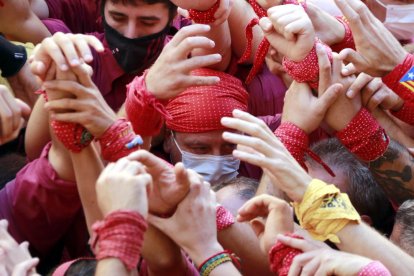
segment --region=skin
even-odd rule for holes
[[[127,38],[136,38],[145,36],[159,32],[165,28],[169,20],[169,11],[167,6],[163,3],[150,4],[139,2],[135,5],[125,5],[120,2],[115,4],[110,1],[106,1],[104,11],[106,22],[112,27]]]
[[[386,16],[386,8],[377,2],[379,1],[386,5],[400,5],[413,4],[414,2],[413,0],[366,0],[364,1],[363,1],[371,11],[379,20],[384,21]]]
[[[175,139],[180,146],[181,150],[190,152],[196,154],[223,155],[227,155],[231,154],[234,148],[234,145],[225,141],[222,137],[223,130],[219,130],[202,133],[191,133],[175,132]],[[172,163],[174,164],[181,161],[181,154],[175,143],[172,138],[171,132],[167,132],[167,136],[164,143],[164,150],[170,154]]]

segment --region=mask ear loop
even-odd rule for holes
[[[177,148],[181,154],[182,155],[183,153],[178,143],[175,138],[175,134],[172,129],[171,131],[170,129],[171,135],[171,136]]]

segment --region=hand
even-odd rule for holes
[[[307,2],[307,13],[311,20],[316,32],[316,36],[326,44],[329,45],[333,45],[342,41],[343,41],[345,34],[345,28],[337,19],[321,9],[317,6],[311,3]]]
[[[30,70],[28,63],[26,63],[20,70],[17,74],[8,78],[7,79],[11,87],[16,98],[18,98],[29,104],[30,107],[33,107],[36,101],[38,96],[34,92],[38,90],[40,86],[35,77]]]
[[[294,258],[288,274],[289,276],[304,275],[358,275],[359,271],[365,266],[369,264],[371,260],[364,257],[343,252],[331,249],[319,249],[298,255]]]
[[[18,135],[25,122],[29,118],[31,111],[30,107],[22,101],[13,97],[7,87],[0,85],[0,145],[4,144],[15,139]]]
[[[129,160],[125,158],[121,158],[115,163],[110,163],[102,172],[97,181],[96,188],[97,198],[98,204],[104,216],[114,211],[121,210],[129,210],[138,212],[146,219],[148,212],[148,201],[147,194],[152,184],[152,178],[149,174],[145,172],[144,166],[138,162]]]
[[[362,96],[362,105],[366,108],[372,113],[379,105],[380,109],[397,111],[401,108],[403,104],[403,100],[383,83],[381,79],[372,77],[364,73],[360,73],[354,82],[348,90],[347,95],[350,98],[358,97]],[[362,95],[358,95],[359,91]]]
[[[340,57],[347,63],[354,63],[356,71],[351,73],[363,72],[376,77],[380,77],[384,76],[394,69],[399,64],[404,60],[408,53],[403,48],[397,40],[386,28],[369,10],[360,0],[335,0],[335,2],[349,22],[350,27],[352,31],[357,51],[350,49],[345,49],[340,53]]]
[[[194,262],[199,265],[210,256],[223,250],[217,239],[216,212],[216,202],[215,195],[210,189],[210,184],[204,181],[203,178],[192,170],[186,170],[186,176],[191,185],[190,191],[183,201],[179,204],[176,211],[172,217],[165,219],[150,215],[148,221],[173,239],[184,251],[188,253]]]
[[[189,19],[189,14],[188,9],[195,9],[201,11],[207,10],[213,6],[216,2],[216,0],[210,1],[198,1],[188,0],[190,1],[182,0],[172,0],[173,3],[178,6],[178,13],[184,17]],[[210,25],[215,26],[220,25],[226,21],[229,17],[234,0],[220,0],[220,5],[214,15],[215,21]]]
[[[268,176],[272,182],[280,185],[280,189],[284,191],[294,201],[300,202],[312,178],[307,174],[263,121],[245,112],[238,110],[233,110],[233,118],[225,117],[221,120],[222,125],[228,128],[233,129],[251,136],[244,135],[231,132],[224,132],[223,135],[224,140],[237,145],[237,150],[233,150],[233,154],[236,158],[249,163],[261,167]]]
[[[268,254],[271,248],[276,242],[276,238],[278,234],[284,234],[293,232],[293,214],[292,209],[287,202],[272,196],[263,194],[255,197],[246,202],[239,210],[237,219],[239,222],[250,221],[254,231],[259,238],[261,250],[266,254]],[[256,219],[257,217],[261,217],[265,218],[265,226],[261,221]]]
[[[282,117],[282,122],[287,121],[293,123],[308,134],[317,129],[323,120],[328,109],[340,95],[342,86],[335,84],[331,86],[325,91],[319,90],[319,96],[318,98],[312,95],[312,89],[305,83],[299,83],[294,81],[285,95]],[[300,110],[307,111],[305,112],[297,112]]]
[[[337,54],[333,54],[333,60],[332,67],[325,51],[319,47],[317,47],[318,61],[320,68],[320,74],[319,87],[320,91],[327,91],[327,88],[333,84],[337,83],[342,85],[342,90],[336,101],[330,106],[325,116],[325,120],[331,128],[337,131],[344,129],[359,111],[362,105],[360,96],[353,99],[346,98],[346,92],[356,78],[352,77],[343,77],[341,74],[341,70],[343,65]]]
[[[69,67],[76,67],[82,64],[82,62],[91,62],[93,58],[91,51],[89,47],[93,47],[97,52],[103,52],[104,48],[101,42],[96,37],[88,35],[78,34],[64,34],[59,32],[50,37],[46,38],[39,44],[35,48],[32,55],[29,60],[30,66],[32,73],[38,76],[41,80],[45,80],[47,73],[52,62],[56,63],[58,69],[62,71],[68,71]]]
[[[312,239],[307,232],[303,232],[307,234],[308,234],[309,238],[305,235],[304,239],[300,239],[279,234],[277,236],[277,240],[283,244],[288,246],[294,248],[301,250],[303,252],[307,252],[316,250],[321,249],[330,249],[330,248],[326,243]],[[300,228],[300,232],[305,230],[301,229]]]
[[[6,271],[6,275],[14,275],[18,276],[29,275],[37,275],[34,267],[38,264],[39,260],[38,258],[32,258],[29,252],[28,247],[29,246],[28,242],[24,242],[19,245],[14,239],[7,231],[8,223],[6,220],[0,220],[0,259],[1,257],[0,266],[0,273]]]
[[[64,122],[77,123],[85,127],[93,136],[97,138],[101,137],[106,130],[118,119],[113,110],[107,104],[102,95],[91,79],[90,72],[85,66],[71,68],[78,80],[58,80],[48,81],[43,84],[49,95],[58,92],[66,94],[65,98],[50,99],[44,106],[51,114],[51,119]]]
[[[310,19],[302,7],[298,5],[283,5],[267,9],[268,17],[263,17],[260,21],[260,25],[271,46],[280,53],[291,60],[298,62],[303,60],[307,56],[314,46],[315,40],[315,32],[312,23]]]
[[[272,7],[276,6],[281,5],[283,4],[284,0],[258,0],[256,1],[263,9],[267,10]]]
[[[188,58],[189,54],[196,48],[214,48],[214,42],[206,37],[201,36],[210,30],[210,26],[206,25],[194,24],[196,25],[187,26],[180,29],[170,42],[166,45],[158,58],[154,64],[149,70],[145,78],[147,90],[151,92],[157,99],[169,99],[176,96],[187,88],[192,86],[207,85],[213,85],[219,82],[219,78],[212,76],[191,76],[191,71],[198,68],[206,67],[221,61],[221,56],[218,54],[213,54],[202,56],[196,56]]]
[[[126,159],[138,161],[145,166],[145,170],[152,176],[153,182],[153,189],[149,199],[149,209],[152,214],[162,215],[171,214],[177,207],[178,203],[182,201],[189,191],[190,187],[190,182],[188,182],[187,174],[181,163],[179,163],[173,168],[170,164],[147,151],[143,150],[139,150],[130,154]]]

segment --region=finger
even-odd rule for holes
[[[21,262],[14,267],[12,275],[13,276],[29,275],[30,270],[31,270],[36,267],[36,266],[39,262],[39,259],[37,258],[31,258],[33,259],[26,260],[22,262]]]
[[[324,46],[319,43],[316,45],[317,57],[318,55],[319,73],[319,96],[326,91],[328,87],[332,84],[332,79],[331,75],[332,73],[331,68],[331,64],[329,60],[328,55]]]
[[[284,235],[278,234],[277,236],[277,240],[286,245],[290,247],[298,249],[304,252],[306,252],[316,249],[312,246],[311,246],[309,242],[303,239],[299,239],[297,238],[291,237]]]
[[[6,219],[2,219],[1,221],[0,219],[0,228],[6,229],[7,231],[8,225],[8,221]]]
[[[189,72],[196,69],[210,66],[219,62],[222,60],[222,56],[219,54],[209,54],[211,55],[196,56],[190,57],[192,58],[187,59],[182,62],[182,65],[185,71]],[[216,77],[217,81],[218,80],[220,78]]]
[[[74,44],[70,38],[70,37],[74,35],[70,34],[64,34],[60,32],[54,34],[53,38],[54,38],[56,43],[63,53],[66,60],[71,66],[78,66],[80,65],[80,61],[77,50],[76,49]],[[64,70],[61,68],[62,71],[66,71],[68,70]]]
[[[346,18],[348,20],[352,30],[358,29],[358,30],[363,27],[358,13],[354,8],[353,6],[349,4],[352,1],[339,0],[335,0],[335,2],[342,13]]]
[[[149,213],[147,219],[148,222],[160,230],[165,233],[167,233],[170,228],[170,222],[169,224],[170,219],[166,219],[153,215]]]
[[[277,201],[275,198],[269,195],[261,195],[253,198],[246,202],[238,211],[238,215],[237,217],[238,221],[249,221],[257,217],[267,217],[267,216],[269,212],[269,205]]]
[[[189,174],[182,163],[180,162],[178,162],[174,167],[174,172],[176,176],[176,181],[178,185],[189,188],[191,184]]]
[[[123,172],[125,172],[131,175],[138,175],[141,170],[142,170],[143,166],[142,164],[136,161],[129,161],[129,159],[127,165],[123,170]]]
[[[123,158],[119,159],[116,163],[115,161],[115,165],[113,169],[113,173],[119,173],[124,170],[125,170],[125,169],[128,165],[130,161],[131,160],[129,160],[125,158]]]
[[[31,112],[31,110],[30,106],[21,100],[20,99],[16,99],[16,102],[20,109],[21,115],[22,115],[24,119],[28,120],[30,116]]]
[[[369,100],[366,105],[366,108],[371,112],[372,112],[386,99],[387,95],[384,93],[380,92],[375,93]]]
[[[86,112],[71,112],[69,113],[51,113],[50,116],[52,120],[60,121],[65,122],[71,123],[75,123],[79,124],[83,126],[86,126],[86,123],[88,119],[88,113]]]
[[[189,11],[185,9],[178,7],[177,9],[177,13],[185,18],[189,18],[190,14],[189,16]]]
[[[157,157],[151,153],[145,150],[139,150],[132,153],[126,157],[127,159],[131,160],[135,160],[141,163],[147,167],[149,167],[164,166],[166,165],[165,161]]]
[[[243,135],[230,132],[224,132],[222,136],[224,140],[231,143],[239,145],[239,144],[244,146],[249,147],[262,154],[265,156],[270,156],[268,155],[272,153],[272,147],[270,146],[265,142],[261,139],[259,138],[248,136]]]
[[[297,20],[287,25],[284,29],[284,35],[286,39],[290,40],[294,40],[296,39],[296,35],[301,34],[306,34],[308,31],[308,20],[306,17],[299,20]]]
[[[301,271],[303,267],[303,266],[312,258],[308,256],[308,253],[302,253],[304,254],[296,255],[294,258],[289,270],[288,276],[294,276],[301,275]]]
[[[334,84],[329,87],[326,91],[318,100],[318,104],[321,111],[322,111],[324,115],[326,112],[331,106],[338,98],[341,94],[343,86],[340,84]]]
[[[271,23],[268,18],[262,17],[264,18],[260,19],[259,24],[263,31],[265,36],[271,45],[277,50],[281,48],[286,44],[286,39],[280,34],[273,29],[273,25]]]
[[[188,37],[205,34],[205,33],[209,32],[211,28],[209,25],[199,24],[194,24],[192,25],[183,27],[175,34],[173,38],[169,43],[169,47],[176,47],[181,44],[184,39]]]
[[[68,93],[75,96],[79,98],[80,97],[85,94],[88,94],[86,88],[86,87],[75,81],[67,80],[54,80],[50,81],[44,82],[43,86],[46,88],[44,89],[61,91],[67,93]]]
[[[265,141],[269,141],[269,139],[274,139],[274,135],[268,127],[260,126],[254,123],[249,122],[245,120],[237,118],[223,117],[221,120],[221,124],[226,127],[232,129],[236,130],[242,133],[245,133],[253,137],[258,138]],[[223,137],[225,140],[224,133],[228,133],[229,132],[224,132]]]
[[[338,54],[334,53],[333,52],[332,70],[332,76],[334,80],[341,80],[342,78],[341,69],[342,71],[343,63]]]
[[[352,49],[346,49],[342,50],[339,54],[340,59],[341,59],[346,63],[352,63],[355,69],[355,73],[364,72],[364,71],[367,67],[366,65],[366,61],[362,55]],[[349,71],[346,75],[350,75]],[[345,72],[341,70],[342,74]]]
[[[49,37],[45,39],[44,39],[42,43],[43,50],[40,50],[39,53],[44,55],[42,56],[50,56],[59,69],[63,71],[67,71],[69,68],[66,62],[66,59],[63,53],[60,48],[54,40],[50,37]],[[39,60],[41,61],[46,58],[40,56]],[[49,64],[45,64],[46,67]]]
[[[8,90],[2,92],[1,95],[4,101],[8,106],[12,114],[11,121],[12,128],[12,132],[19,128],[20,124],[21,115],[21,111],[18,104],[17,105],[16,100]]]
[[[310,260],[304,265],[302,269],[301,276],[314,276],[319,268],[320,264],[320,258],[316,256],[316,257]],[[327,274],[322,274],[325,275],[329,275]]]
[[[183,85],[184,87],[199,86],[208,86],[217,84],[220,82],[220,78],[216,76],[187,76],[183,81]]]
[[[353,98],[361,92],[364,87],[371,82],[374,78],[364,73],[361,73],[351,85],[346,93],[346,96],[349,98]]]
[[[176,54],[177,58],[182,59],[187,57],[191,51],[198,48],[209,49],[213,49],[215,45],[214,41],[206,37],[200,36],[192,36],[184,39],[176,48]]]
[[[344,77],[347,77],[358,73],[354,64],[352,63],[351,63],[347,64],[347,65],[343,67],[341,72]]]
[[[48,101],[44,106],[48,111],[55,112],[61,112],[64,110],[68,110],[78,111],[83,110],[82,106],[78,103],[80,102],[78,99],[64,98],[63,99],[55,100]]]
[[[250,224],[257,237],[261,237],[259,236],[262,235],[265,230],[265,225],[262,221],[262,219],[256,218],[252,220],[251,219]]]
[[[86,87],[94,87],[94,84],[91,78],[92,74],[91,73],[92,69],[89,65],[85,64],[81,65],[83,66],[79,66],[72,69],[79,81],[80,85],[82,85]]]
[[[13,112],[5,100],[3,95],[0,95],[0,115],[1,119],[0,124],[1,122],[0,131],[1,137],[6,137],[10,135],[13,131]]]

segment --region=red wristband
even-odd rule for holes
[[[301,83],[305,82],[309,84],[312,88],[317,89],[319,80],[319,69],[318,58],[316,50],[316,45],[321,44],[325,49],[328,55],[331,64],[333,59],[332,55],[332,51],[330,47],[325,44],[318,39],[316,39],[314,46],[307,56],[303,60],[299,62],[292,61],[285,57],[283,59],[283,65],[286,72],[296,81]]]
[[[216,207],[216,218],[217,230],[218,232],[227,228],[234,224],[235,222],[234,216],[226,209],[222,206],[221,205]]]
[[[209,24],[214,23],[216,19],[214,16],[216,12],[220,5],[220,0],[216,0],[218,1],[210,8],[208,10],[202,11],[191,9],[188,10],[190,17],[190,19],[194,21],[195,23],[204,24]]]
[[[403,62],[397,66],[388,74],[381,79],[386,85],[403,99],[410,102],[414,102],[414,85],[412,85],[412,81],[404,81],[403,78],[409,74],[414,68],[414,54],[407,54],[407,55]]]
[[[343,26],[345,30],[345,34],[343,39],[342,41],[331,46],[332,51],[338,53],[342,50],[346,48],[350,48],[355,50],[355,44],[351,28],[349,26],[348,20],[343,16],[337,16],[336,18]]]
[[[94,234],[90,241],[91,246],[95,253],[97,261],[107,258],[119,258],[129,270],[135,269],[137,267],[140,257],[140,252],[142,247],[144,234],[147,228],[147,223],[143,216],[137,212],[119,210],[107,215],[104,220],[94,223],[92,227]]]
[[[121,158],[126,156],[130,154],[130,153],[139,149],[139,145],[142,145],[143,141],[140,136],[135,134],[129,121],[124,118],[120,118],[112,124],[104,133],[99,139],[101,147],[101,154],[104,160],[114,162]]]
[[[358,276],[390,276],[392,275],[389,271],[381,262],[377,261],[372,261],[367,265],[361,269],[361,270],[358,274]]]
[[[148,70],[146,70],[142,76],[134,78],[134,79],[127,87],[127,96],[125,106],[126,113],[128,118],[132,124],[134,132],[143,136],[152,136],[158,134],[164,122],[164,118],[172,119],[170,115],[167,111],[165,107],[168,101],[162,101],[156,98],[152,93],[147,90],[145,80]]]
[[[337,132],[336,135],[342,144],[352,153],[362,160],[368,162],[376,160],[384,154],[387,149],[389,143],[389,139],[384,130],[373,117],[365,108],[362,108],[346,127],[342,130]]]
[[[396,111],[391,111],[391,114],[397,118],[411,125],[414,125],[414,102],[411,102],[407,101],[403,103],[403,105],[400,110]]]
[[[269,258],[270,268],[272,272],[276,275],[283,276],[287,276],[291,265],[293,261],[294,257],[304,252],[295,248],[290,247],[278,241],[274,245],[269,252]],[[287,236],[299,239],[303,239],[303,237],[290,233],[285,235]]]
[[[319,156],[309,149],[309,138],[305,131],[300,128],[294,124],[290,122],[283,122],[275,131],[274,133],[280,140],[290,153],[301,166],[306,170],[307,170],[304,160],[306,153],[313,159],[317,162],[324,167],[324,168],[331,176],[336,177],[332,170]]]

